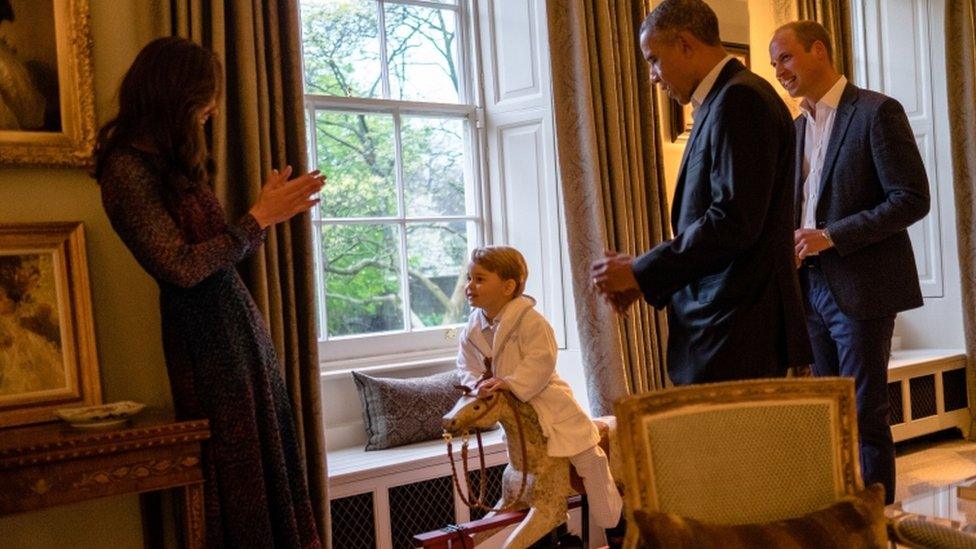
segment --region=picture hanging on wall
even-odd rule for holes
[[[0,427],[56,420],[54,410],[58,408],[100,404],[101,396],[83,228],[80,222],[0,225]]]
[[[0,165],[75,167],[89,167],[92,163],[95,138],[94,95],[89,0],[0,0]]]

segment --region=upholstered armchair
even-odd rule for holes
[[[857,426],[853,381],[845,378],[798,378],[706,384],[665,390],[629,397],[616,404],[618,442],[625,486],[625,499],[628,528],[625,547],[636,548],[640,536],[635,524],[635,510],[660,511],[711,524],[732,525],[778,521],[802,516],[854,495],[863,489],[857,451]],[[912,546],[960,547],[976,539],[946,528],[920,523],[927,537],[915,539],[913,525],[905,522],[897,530],[888,525],[889,535],[900,534],[899,542]],[[944,546],[930,543],[932,539],[946,539]]]

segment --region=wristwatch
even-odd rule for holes
[[[834,242],[831,237],[827,229],[825,228],[823,229],[822,230],[822,234],[828,245],[828,248],[831,248],[835,246]]]

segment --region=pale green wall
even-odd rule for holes
[[[172,408],[161,348],[156,286],[135,262],[112,230],[101,208],[98,185],[81,170],[0,167],[0,222],[83,221],[85,228],[98,352],[104,398],[108,401],[128,399],[144,402],[153,407]],[[49,548],[100,548],[125,549],[143,547],[137,496],[125,496],[59,507],[39,512],[0,518],[0,546],[6,549]],[[122,75],[140,48],[154,37],[163,20],[154,0],[90,0],[95,72],[96,116],[101,124],[112,115],[117,88]]]

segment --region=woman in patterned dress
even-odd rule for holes
[[[214,171],[205,136],[205,123],[216,111],[221,69],[215,54],[180,37],[154,40],[141,51],[121,82],[118,116],[99,131],[95,176],[101,186],[103,205],[114,229],[140,264],[159,284],[164,353],[177,417],[209,419],[212,435],[205,451],[205,498],[208,547],[308,548],[321,546],[314,520],[290,402],[267,327],[234,266],[261,245],[268,227],[309,209],[317,200],[309,198],[321,189],[325,178],[316,171],[288,181],[291,168],[271,172],[250,212],[232,223],[228,223],[211,187]]]

